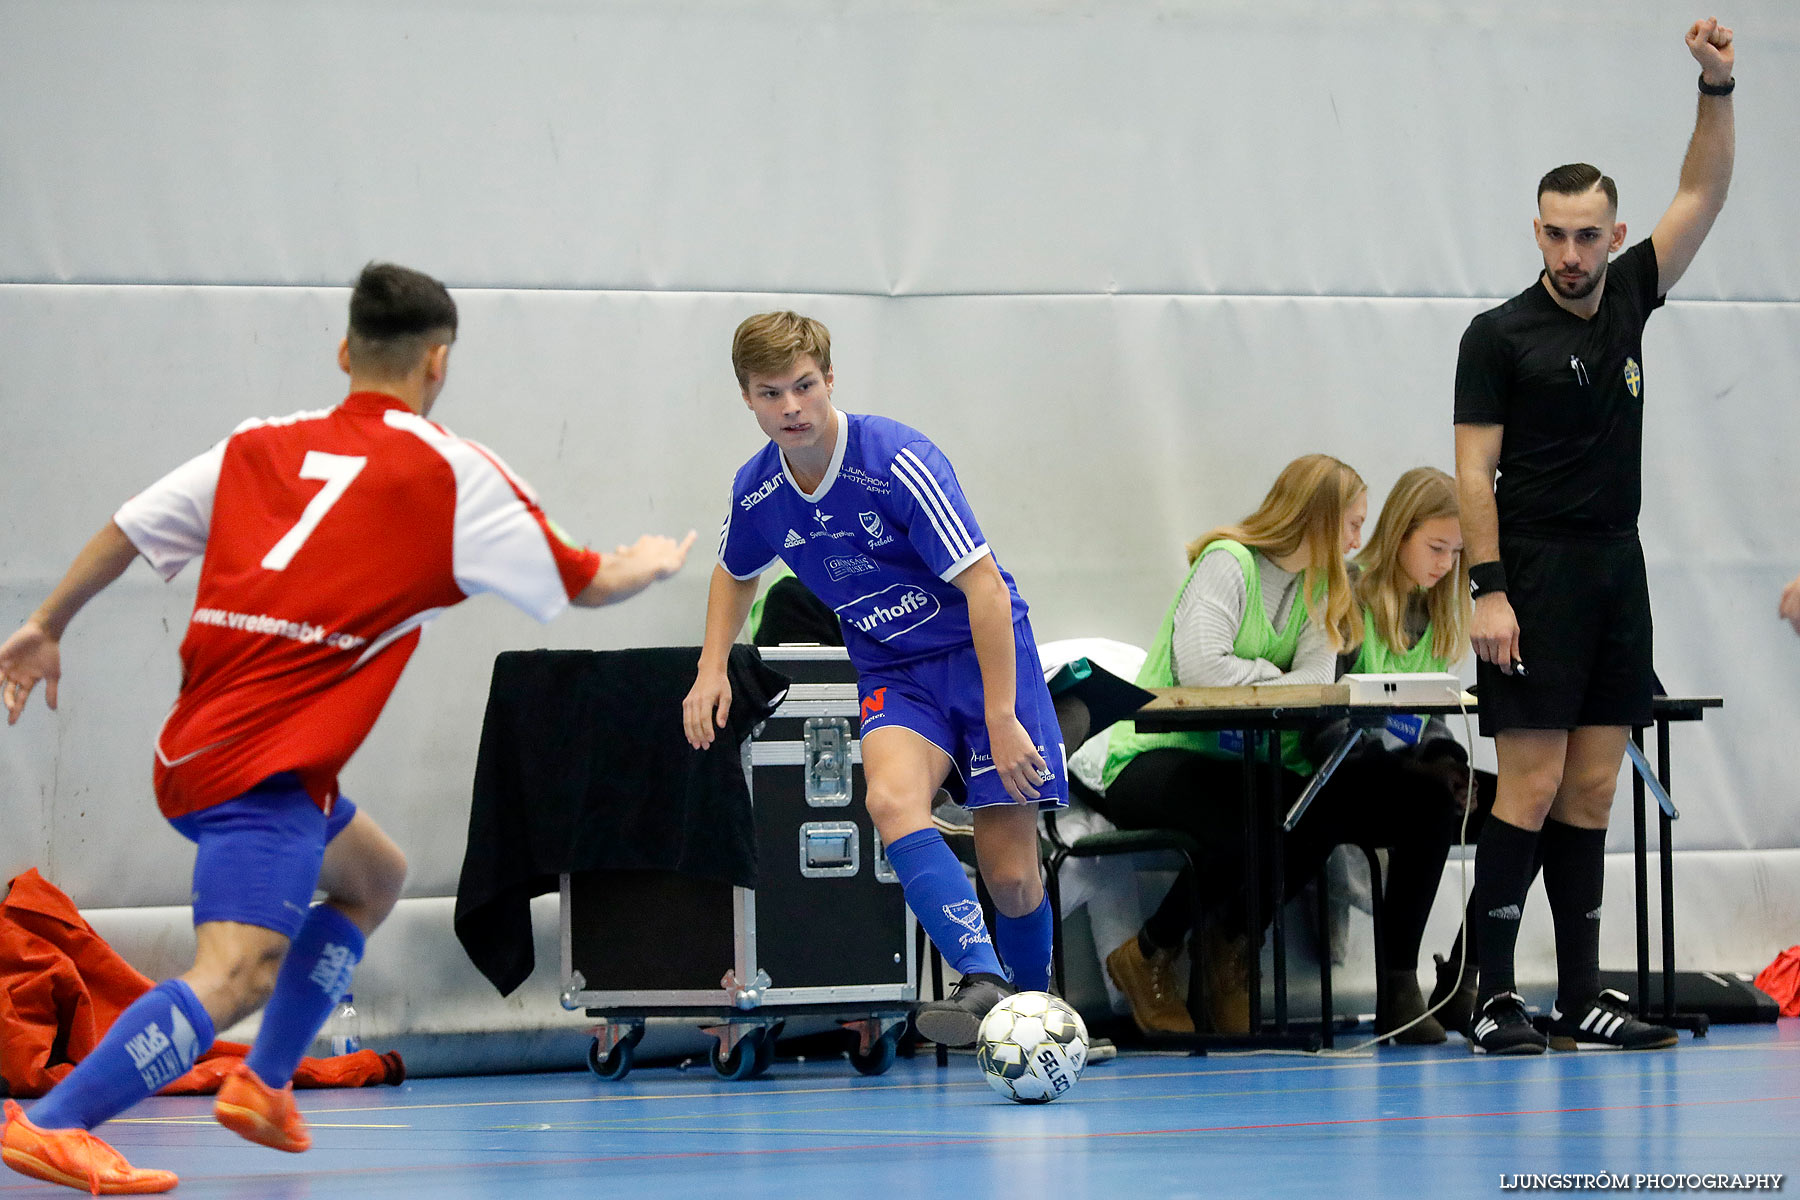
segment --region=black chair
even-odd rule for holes
[[[1194,928],[1199,928],[1203,913],[1197,873],[1193,868],[1201,853],[1198,843],[1188,834],[1168,829],[1113,830],[1087,835],[1068,842],[1058,830],[1055,811],[1046,812],[1041,827],[1043,831],[1045,884],[1052,916],[1053,956],[1053,978],[1058,991],[1066,991],[1065,956],[1061,900],[1060,871],[1070,858],[1096,858],[1152,852],[1174,853],[1188,869],[1177,877],[1189,880]],[[1190,957],[1189,1010],[1196,1014],[1196,1025],[1201,1024],[1202,975],[1198,955]],[[1093,794],[1076,780],[1070,780],[1071,797],[1089,802]]]
[[[1194,865],[1200,855],[1200,846],[1189,834],[1167,829],[1112,830],[1067,841],[1057,828],[1055,812],[1047,812],[1042,823],[1046,891],[1050,900],[1053,935],[1053,978],[1059,991],[1066,989],[1066,967],[1062,920],[1060,872],[1070,858],[1094,858],[1153,852],[1175,853],[1190,870],[1181,875],[1191,881],[1192,928],[1200,929],[1204,912]],[[1317,879],[1318,919],[1321,939],[1319,967],[1322,1045],[1332,1047],[1332,966],[1329,948],[1329,889],[1322,871]],[[1385,1007],[1385,948],[1382,941],[1384,874],[1375,846],[1358,844],[1353,847],[1365,856],[1370,872],[1378,1012]],[[1203,967],[1198,954],[1190,954],[1189,1007],[1198,1028],[1204,1025]],[[1071,796],[1091,805],[1092,791],[1071,779]]]

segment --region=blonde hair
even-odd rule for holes
[[[1458,518],[1460,512],[1455,480],[1442,470],[1422,465],[1403,473],[1388,495],[1368,544],[1355,560],[1362,570],[1355,586],[1358,600],[1371,616],[1376,633],[1398,654],[1408,649],[1405,634],[1407,603],[1418,588],[1401,566],[1400,551],[1406,540],[1425,522],[1440,518]],[[1466,561],[1459,554],[1455,567],[1441,578],[1425,596],[1432,629],[1432,654],[1453,664],[1465,654],[1471,606]]]
[[[1367,487],[1352,467],[1329,455],[1313,454],[1294,459],[1282,470],[1257,510],[1236,524],[1217,527],[1186,546],[1190,565],[1215,541],[1228,539],[1262,551],[1269,558],[1284,558],[1305,549],[1308,561],[1301,571],[1302,598],[1310,620],[1322,625],[1335,652],[1341,653],[1360,644],[1363,630],[1342,554],[1342,531],[1346,510]],[[1324,583],[1324,613],[1319,612],[1319,583]]]
[[[746,319],[737,327],[732,344],[732,364],[741,389],[747,390],[749,374],[773,375],[785,372],[803,356],[811,356],[823,375],[831,372],[829,330],[817,320],[788,310],[758,314]]]

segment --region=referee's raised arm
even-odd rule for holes
[[[1686,34],[1687,47],[1701,67],[1696,123],[1681,170],[1676,197],[1651,233],[1658,266],[1658,295],[1665,295],[1685,273],[1725,202],[1734,165],[1735,133],[1733,103],[1735,53],[1732,30],[1720,24],[1715,17],[1695,22]]]

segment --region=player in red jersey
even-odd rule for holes
[[[372,263],[359,276],[338,361],[350,377],[350,395],[334,408],[244,423],[226,439],[129,500],[83,550],[45,603],[0,648],[0,697],[15,724],[39,681],[55,709],[62,633],[78,611],[141,554],[166,579],[200,557],[197,603],[182,647],[182,688],[157,741],[153,781],[163,815],[197,846],[193,899],[198,953],[192,970],[160,984],[123,1013],[96,1050],[26,1115],[9,1100],[1,1152],[15,1171],[98,1194],[169,1191],[175,1174],[136,1168],[89,1131],[184,1073],[222,1029],[262,1007],[264,1020],[250,1056],[219,1093],[217,1119],[249,1139],[283,1150],[304,1151],[311,1143],[288,1084],[300,1057],[346,990],[365,941],[396,903],[407,866],[400,848],[337,789],[337,774],[373,726],[428,620],[474,593],[493,591],[546,622],[570,604],[592,607],[619,601],[678,571],[693,541],[647,535],[607,556],[572,544],[544,514],[530,489],[487,450],[426,419],[444,384],[458,314],[440,282],[399,266]]]

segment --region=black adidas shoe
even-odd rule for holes
[[[922,1038],[952,1047],[967,1047],[975,1044],[981,1021],[998,1001],[1017,993],[1015,989],[1001,976],[984,973],[973,973],[959,978],[949,998],[921,1003],[915,1012],[914,1025]]]
[[[1521,997],[1516,992],[1505,992],[1489,998],[1474,1016],[1471,1047],[1473,1053],[1499,1055],[1535,1055],[1545,1053],[1546,1039],[1531,1023]]]
[[[1602,1050],[1639,1050],[1663,1048],[1677,1044],[1678,1034],[1673,1028],[1645,1023],[1634,1016],[1627,996],[1613,989],[1605,989],[1582,1013],[1565,1016],[1553,1011],[1544,1028],[1550,1048],[1559,1051]]]

